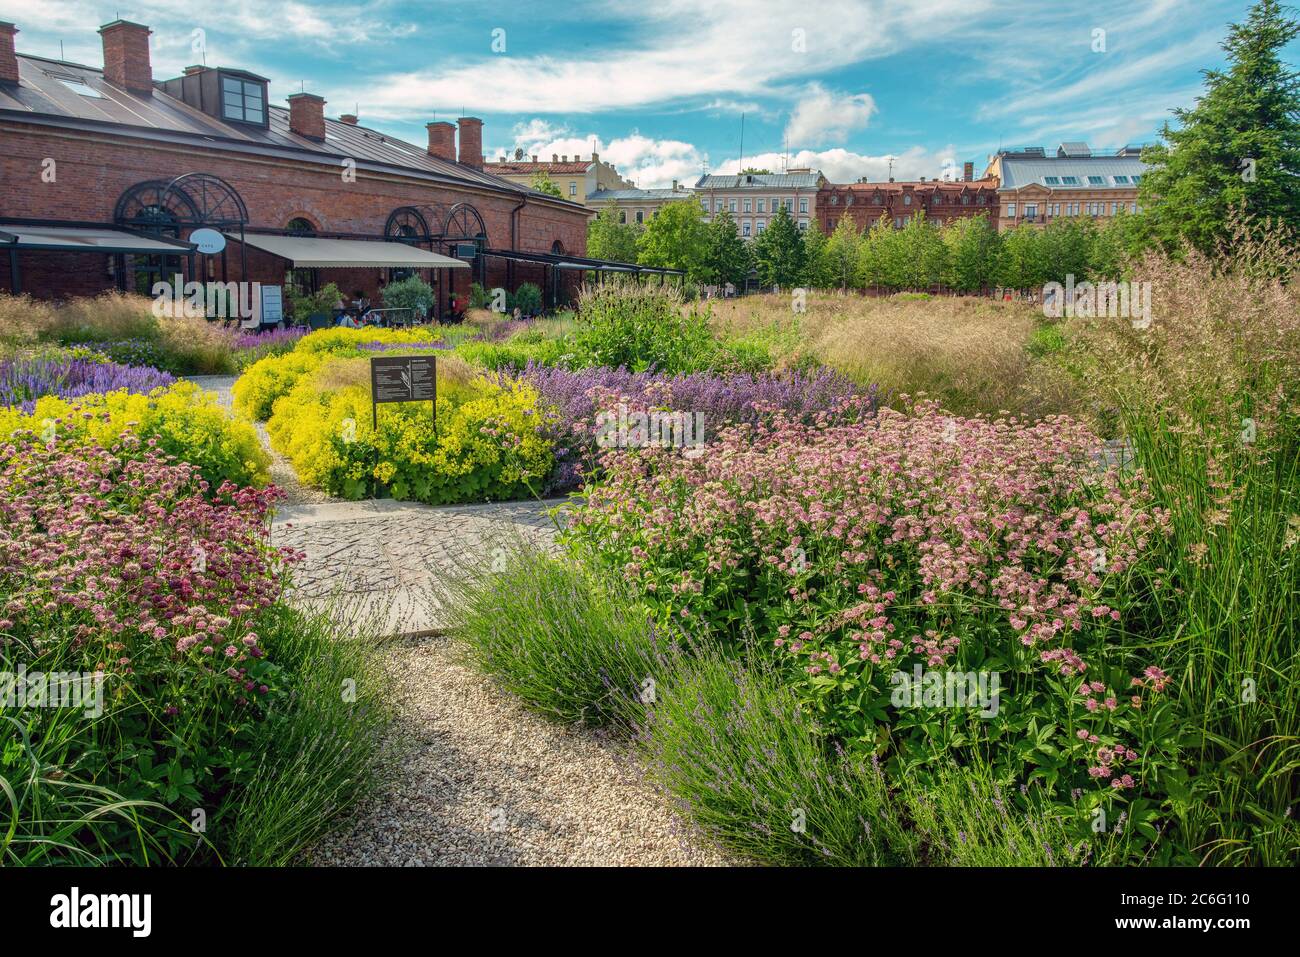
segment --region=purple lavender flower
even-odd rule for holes
[[[79,359],[66,360],[18,358],[0,361],[0,406],[16,406],[28,413],[32,411],[36,400],[49,394],[69,399],[95,393],[102,393],[120,390],[143,394],[177,381],[169,374],[149,366],[129,366],[110,361],[98,362]]]

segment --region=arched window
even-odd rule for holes
[[[561,240],[557,239],[551,244],[551,254],[564,255],[566,251]]]
[[[293,295],[304,295],[315,293],[320,287],[320,277],[319,270],[312,268],[289,268],[285,274],[286,293]],[[307,218],[295,217],[286,224],[286,230],[289,234],[297,236],[314,236],[316,232],[315,226]]]

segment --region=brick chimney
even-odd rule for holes
[[[131,92],[144,95],[151,95],[153,88],[149,39],[151,31],[147,26],[119,19],[101,27],[99,32],[102,38],[104,64],[103,75],[106,80]]]
[[[427,123],[428,139],[427,151],[431,156],[451,162],[455,162],[456,158],[455,147],[455,128],[452,123],[443,121]]]
[[[324,141],[325,135],[324,108],[326,101],[318,95],[301,92],[289,96],[288,101],[290,108],[290,131],[309,140]]]
[[[0,83],[17,83],[19,79],[18,66],[15,49],[15,34],[19,31],[12,22],[0,21]]]
[[[973,180],[974,165],[973,162],[965,162],[963,168],[963,174],[964,180],[969,182]]]
[[[459,121],[459,162],[463,165],[478,169],[482,168],[484,163],[482,151],[482,134],[483,120],[473,117],[462,117]]]
[[[343,114],[339,116],[339,121],[345,124],[354,126],[358,124],[358,117],[354,114]]]

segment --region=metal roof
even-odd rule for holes
[[[1115,184],[1112,177],[1119,175],[1131,177],[1144,174],[1149,166],[1136,157],[1103,156],[1083,157],[1043,157],[1033,158],[1006,155],[1001,158],[1001,189],[1017,189],[1034,183],[1053,189],[1128,188],[1134,184]],[[1077,187],[1060,184],[1047,184],[1045,180],[1048,176],[1062,178],[1073,175],[1081,181]],[[1104,186],[1089,184],[1086,178],[1090,176],[1102,176],[1106,181]]]
[[[326,118],[326,139],[322,142],[298,136],[289,129],[289,109],[268,103],[269,128],[225,122],[155,88],[149,97],[135,94],[105,81],[100,69],[20,53],[18,57],[20,84],[0,84],[0,117],[86,128],[112,124],[116,133],[164,141],[197,142],[209,149],[226,149],[270,155],[291,155],[333,165],[346,156],[361,166],[375,165],[489,190],[542,197],[529,188],[475,168],[429,155],[427,149],[362,126]],[[550,201],[578,207],[567,200],[547,197]]]
[[[400,242],[352,240],[286,235],[225,233],[226,237],[291,261],[296,268],[343,268],[366,267],[416,268],[470,268],[468,263]]]
[[[616,201],[642,201],[657,200],[690,199],[690,193],[683,190],[661,189],[621,189],[617,190],[599,190],[587,195],[587,202]]]
[[[820,172],[806,173],[758,174],[727,175],[709,174],[701,177],[694,188],[703,190],[738,189],[809,188],[817,188],[822,178]]]

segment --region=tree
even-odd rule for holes
[[[612,204],[601,209],[598,215],[588,222],[587,255],[592,258],[631,263],[636,263],[638,255],[638,240],[641,229],[640,225],[620,222],[620,211]]]
[[[901,285],[905,288],[922,290],[941,281],[945,271],[946,249],[938,228],[918,211],[904,225],[900,233],[902,257]]]
[[[703,210],[698,202],[688,200],[666,203],[644,228],[638,240],[638,262],[644,265],[685,270],[689,279],[696,282],[706,281],[704,275],[708,230],[703,220]]]
[[[997,273],[999,284],[1013,289],[1026,290],[1041,286],[1049,280],[1049,265],[1044,255],[1045,247],[1041,231],[1033,226],[1023,223],[1002,233],[1001,252]]]
[[[738,234],[735,223],[728,212],[723,211],[710,223],[705,225],[706,235],[702,275],[702,281],[711,284],[721,285],[731,283],[738,287],[743,287],[751,266],[750,247]]]
[[[539,192],[556,197],[562,198],[562,193],[559,186],[552,181],[544,170],[539,170],[534,174],[531,184],[532,189]]]
[[[995,227],[991,225],[987,213],[972,217],[963,217],[952,221],[944,228],[942,236],[947,248],[947,266],[945,280],[948,285],[961,292],[976,292],[996,283],[1000,244],[999,235]]]
[[[1076,282],[1083,281],[1091,272],[1092,255],[1098,230],[1095,221],[1090,217],[1075,216],[1056,219],[1041,230],[1038,238],[1041,246],[1040,260],[1044,265],[1043,283],[1054,281],[1065,283],[1068,276],[1073,275]]]
[[[1279,52],[1300,33],[1300,21],[1285,17],[1277,0],[1259,0],[1250,10],[1244,23],[1232,25],[1222,45],[1230,65],[1228,71],[1204,71],[1206,91],[1193,108],[1173,110],[1179,129],[1166,122],[1160,134],[1165,143],[1143,150],[1142,159],[1151,165],[1138,187],[1146,228],[1153,239],[1172,250],[1184,240],[1205,251],[1228,235],[1229,210],[1241,205],[1249,215],[1275,217],[1293,227],[1300,227],[1300,74],[1280,62]]]
[[[903,278],[903,257],[899,233],[886,216],[882,215],[862,238],[860,246],[858,279],[864,285],[892,288],[901,286]]]
[[[826,241],[824,253],[825,268],[828,275],[828,283],[843,289],[856,285],[860,270],[860,260],[864,237],[851,216],[845,216],[839,222],[831,236]]]
[[[827,288],[835,284],[826,256],[828,239],[815,224],[803,232],[804,255],[804,269],[800,282],[801,286],[811,289]]]
[[[770,221],[766,229],[753,240],[753,253],[760,283],[766,286],[775,285],[783,287],[797,286],[803,276],[804,262],[804,247],[801,235],[788,209],[784,205]]]

